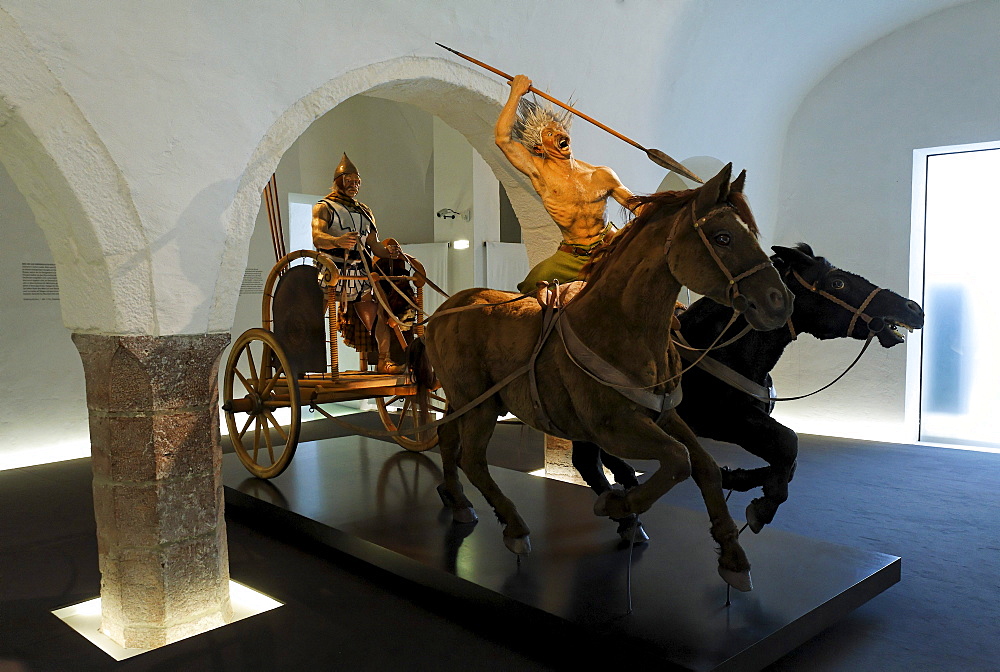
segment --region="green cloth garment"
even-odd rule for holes
[[[576,280],[583,266],[589,261],[589,257],[579,256],[562,251],[557,251],[552,256],[542,261],[533,268],[522,282],[518,284],[518,291],[525,293],[533,292],[538,282],[557,280],[561,282],[570,282]]]
[[[518,292],[527,293],[534,291],[538,282],[549,282],[553,280],[557,280],[563,283],[578,280],[581,269],[590,261],[592,252],[598,247],[604,244],[605,238],[614,230],[609,222],[600,233],[600,238],[585,246],[571,246],[585,254],[575,254],[559,249],[550,257],[542,261],[530,270],[527,276],[518,286]]]

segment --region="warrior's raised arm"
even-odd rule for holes
[[[513,166],[534,180],[538,178],[538,170],[532,158],[532,152],[514,137],[515,133],[515,127],[520,100],[532,85],[532,81],[525,75],[517,75],[510,83],[511,89],[509,97],[498,118],[495,128],[495,142]]]

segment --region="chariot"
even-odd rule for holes
[[[358,370],[340,370],[338,317],[348,306],[334,290],[340,276],[335,259],[326,254],[311,250],[298,250],[282,256],[271,270],[264,285],[262,300],[262,327],[249,329],[234,340],[223,376],[222,407],[236,454],[253,475],[267,479],[278,476],[289,466],[299,440],[303,412],[316,412],[334,418],[322,405],[367,399],[373,400],[384,427],[391,432],[406,431],[392,438],[406,450],[421,452],[438,444],[436,430],[410,431],[425,423],[429,414],[445,412],[445,400],[441,390],[432,390],[426,400],[417,396],[417,388],[408,374],[377,373],[363,357]],[[406,256],[406,275],[384,275],[372,269],[368,277],[377,300],[385,307],[393,283],[408,282],[415,288],[414,317],[410,325],[395,325],[393,331],[397,343],[405,346],[404,328],[410,326],[417,337],[423,333],[423,290],[427,282],[421,262]],[[288,409],[291,417],[279,423],[279,409]]]

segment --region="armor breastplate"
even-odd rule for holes
[[[362,204],[350,204],[328,198],[324,198],[320,201],[327,206],[331,214],[330,222],[327,226],[327,232],[333,236],[339,236],[350,231],[358,234],[362,240],[375,228],[374,219],[369,209]]]

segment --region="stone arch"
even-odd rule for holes
[[[46,238],[57,268],[64,325],[75,331],[129,334],[153,334],[156,329],[153,307],[151,263],[139,216],[130,198],[130,190],[114,160],[86,118],[52,72],[42,62],[13,18],[0,8],[0,52],[4,66],[0,71],[0,160],[28,202]]]
[[[232,315],[246,258],[247,246],[260,204],[261,192],[283,155],[295,141],[315,120],[350,97],[363,94],[411,104],[433,114],[462,134],[491,168],[506,190],[523,228],[531,257],[534,248],[547,251],[560,237],[526,178],[509,164],[494,143],[494,124],[508,92],[504,84],[475,70],[445,59],[409,56],[372,64],[345,73],[329,81],[295,103],[278,118],[256,148],[243,174],[233,203],[226,213],[227,245],[223,259],[226,278],[219,278],[226,288],[217,293],[212,315]]]

